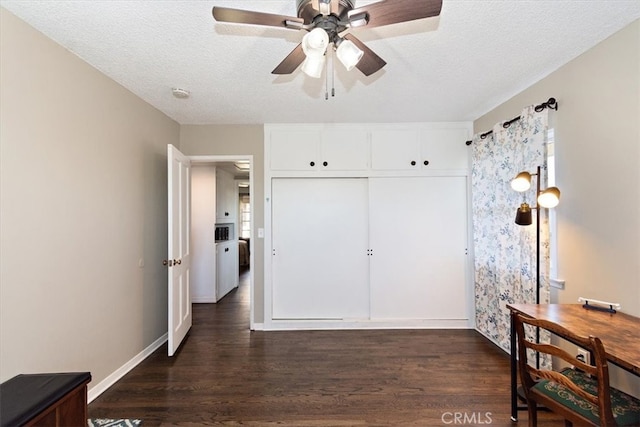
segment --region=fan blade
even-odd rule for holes
[[[382,0],[382,1],[349,11],[348,16],[349,18],[360,13],[367,13],[369,16],[369,21],[366,27],[375,27],[387,25],[431,17],[439,15],[442,7],[442,0]]]
[[[276,74],[280,75],[289,74],[293,73],[300,65],[305,60],[306,56],[303,51],[301,43],[272,71],[272,74]]]
[[[385,61],[370,49],[361,41],[357,38],[351,34],[346,34],[344,38],[351,41],[359,48],[365,52],[363,56],[356,66],[364,75],[368,76],[376,72],[382,68],[386,65],[386,61]]]
[[[214,19],[218,21],[225,22],[248,24],[269,26],[289,28],[297,29],[301,28],[304,22],[301,18],[244,10],[219,7],[214,6],[212,12]]]
[[[331,0],[331,13],[337,16],[339,16],[339,9],[340,5],[339,0]]]

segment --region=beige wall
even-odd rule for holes
[[[166,270],[161,264],[167,249],[166,145],[179,143],[178,124],[5,10],[0,8],[0,226],[1,246],[0,279],[0,381],[21,373],[63,371],[90,371],[93,376],[92,388],[167,332],[167,287]]]
[[[253,155],[253,187],[251,191],[254,196],[254,206],[251,207],[255,229],[264,228],[264,131],[262,125],[182,125],[180,132],[180,149],[184,154],[192,156],[199,155]],[[253,238],[254,247],[252,255],[254,260],[254,322],[263,324],[264,314],[264,239]],[[254,231],[254,236],[258,235]]]
[[[556,208],[558,220],[559,277],[566,280],[566,289],[554,295],[559,303],[576,303],[579,296],[621,303],[625,312],[640,316],[640,20],[635,22],[556,71],[544,79],[475,121],[474,130],[479,133],[491,129],[495,123],[518,115],[524,106],[542,102],[553,96],[559,101],[559,110],[550,114],[555,122],[557,183],[562,192],[561,204]]]
[[[622,303],[626,312],[640,316],[640,152],[640,20],[634,23],[572,61],[549,76],[475,121],[473,130],[480,132],[491,129],[496,122],[518,116],[523,106],[539,103],[553,96],[559,101],[558,112],[551,112],[556,133],[557,183],[562,192],[561,204],[556,208],[559,226],[559,274],[566,282],[566,290],[558,294],[560,303],[575,303],[580,296]]]

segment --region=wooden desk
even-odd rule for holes
[[[580,304],[512,304],[507,306],[511,312],[511,388],[512,420],[517,422],[517,358],[516,341],[513,314],[518,313],[531,318],[548,320],[558,324],[578,335],[583,336],[593,335],[599,337],[603,343],[608,361],[640,377],[640,318],[619,312],[614,314],[595,310],[587,310]],[[570,341],[567,337],[561,337]]]

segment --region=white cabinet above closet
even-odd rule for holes
[[[441,170],[463,170],[468,168],[469,148],[464,142],[468,137],[468,129],[456,127],[448,128],[423,128],[411,126],[404,128],[392,127],[371,130],[371,167],[375,170],[414,170],[418,171]]]
[[[420,169],[421,157],[420,152],[419,129],[411,128],[401,129],[376,129],[371,132],[371,147],[372,169],[377,170],[395,170]]]
[[[468,169],[469,149],[465,142],[469,137],[470,125],[455,123],[434,125],[424,124],[406,124],[298,125],[267,125],[265,135],[268,142],[266,155],[267,161],[266,167],[272,176],[319,176],[367,176],[373,174],[386,174],[396,172],[440,175],[445,171],[456,171],[463,174]]]
[[[271,159],[270,166],[273,171],[307,171],[366,170],[368,166],[368,135],[364,129],[342,128],[332,128],[312,127],[303,128],[274,130],[270,133]]]

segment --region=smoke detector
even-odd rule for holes
[[[184,99],[189,98],[190,94],[190,92],[184,89],[178,88],[172,88],[172,92],[173,96],[179,99]]]

